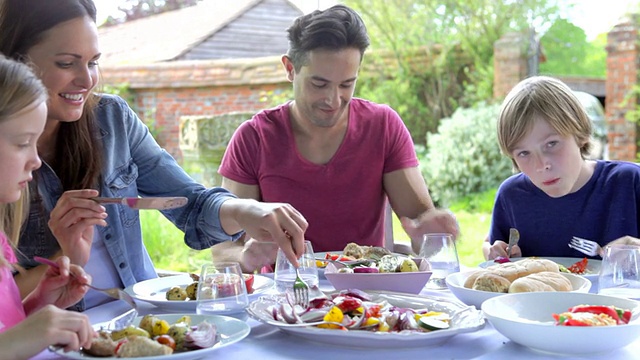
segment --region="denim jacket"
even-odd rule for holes
[[[105,160],[99,188],[100,196],[110,197],[184,196],[189,199],[188,204],[181,208],[163,211],[164,215],[185,233],[184,241],[189,247],[199,250],[205,249],[223,241],[236,240],[242,233],[227,235],[222,228],[219,219],[220,206],[226,200],[235,196],[223,188],[207,188],[195,182],[178,164],[175,159],[158,145],[147,128],[123,99],[116,96],[103,94],[95,110],[100,129]],[[158,276],[143,243],[138,211],[125,206],[109,205],[105,207],[108,214],[106,227],[95,227],[102,239],[124,286],[128,286]],[[32,193],[30,213],[19,243],[19,264],[28,269],[39,264],[31,260],[35,256],[50,257],[61,248],[47,225],[50,213],[63,192],[60,180],[48,165],[44,164],[36,173],[32,185]]]

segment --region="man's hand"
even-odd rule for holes
[[[405,232],[409,235],[412,240],[412,248],[415,253],[420,253],[423,240],[423,235],[429,233],[449,233],[453,235],[454,239],[458,237],[459,233],[459,225],[454,215],[450,211],[438,209],[433,209],[423,213],[415,219],[412,219],[405,217],[400,218],[401,223]]]

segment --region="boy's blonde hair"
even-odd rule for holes
[[[34,103],[39,103],[47,100],[47,91],[41,81],[31,70],[27,65],[4,57],[0,53],[0,99],[0,123],[13,118],[16,114]],[[14,247],[18,246],[17,245],[23,220],[28,210],[29,194],[25,189],[22,194],[20,200],[11,204],[0,204],[0,231],[5,233]],[[0,265],[7,265],[6,260],[0,250]]]
[[[535,121],[541,119],[547,121],[552,128],[562,136],[573,135],[580,149],[583,159],[590,153],[592,145],[590,141],[592,132],[592,124],[583,106],[568,86],[558,79],[545,76],[534,76],[521,81],[509,93],[502,104],[497,125],[498,139],[501,151],[512,159],[514,167],[518,169],[516,162],[513,158],[512,153],[516,146],[531,130]]]

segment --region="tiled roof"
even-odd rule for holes
[[[263,0],[203,0],[196,5],[143,18],[109,27],[99,27],[99,40],[102,53],[101,65],[146,64],[172,60],[220,29]]]

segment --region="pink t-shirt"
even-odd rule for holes
[[[0,295],[0,310],[0,331],[1,333],[19,323],[26,318],[19,290],[13,276],[11,269],[7,266],[0,266]],[[15,254],[9,243],[5,234],[0,231],[0,247],[5,258],[9,263],[13,264],[17,262]]]
[[[345,138],[334,156],[327,164],[319,165],[309,162],[297,150],[289,118],[289,103],[259,113],[241,125],[234,134],[222,160],[219,172],[224,177],[243,184],[260,186],[261,201],[289,203],[302,213],[310,224],[305,237],[312,242],[315,251],[340,251],[350,242],[366,245],[384,246],[384,212],[386,204],[386,197],[383,186],[383,174],[397,170],[418,166],[418,161],[409,132],[396,112],[387,106],[355,98],[350,103],[349,122]]]

